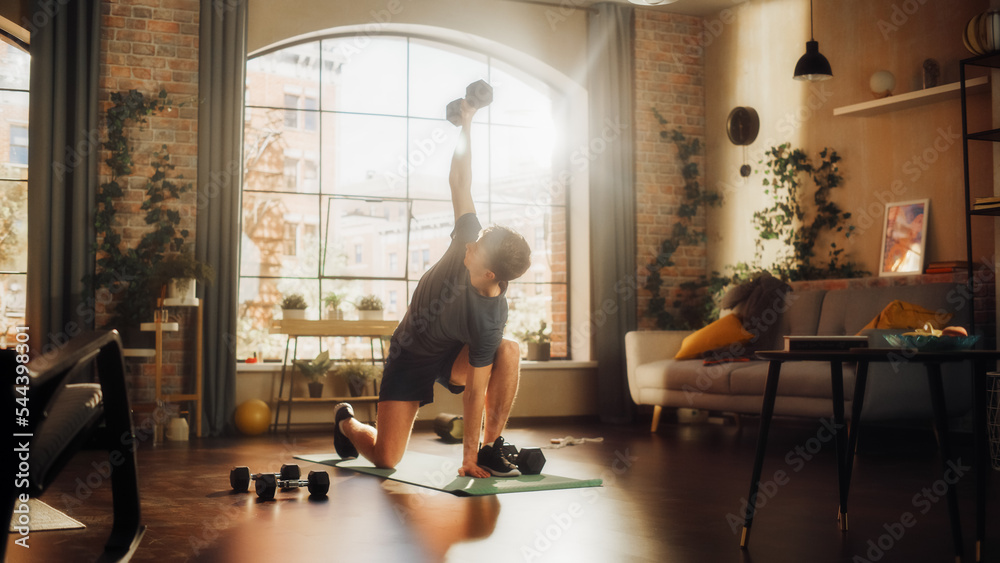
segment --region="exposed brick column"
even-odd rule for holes
[[[153,170],[149,167],[151,154],[166,145],[175,169],[168,175],[180,184],[193,183],[197,176],[197,120],[199,13],[199,0],[107,0],[102,3],[100,95],[101,140],[105,140],[104,113],[110,106],[110,93],[135,89],[150,97],[165,89],[173,108],[148,117],[146,125],[131,128],[128,133],[133,149],[133,174],[124,181],[126,192],[116,217],[126,245],[133,248],[150,227],[146,225],[140,206],[145,196],[143,188]],[[164,392],[181,392],[182,376],[194,373],[194,340],[193,311],[177,308],[171,310],[171,320],[181,321],[181,332],[164,334]],[[129,365],[131,401],[145,403],[153,400],[152,362],[144,365]],[[194,243],[196,200],[193,190],[172,205],[182,216],[180,228],[189,230],[188,242]],[[110,179],[110,170],[104,163],[109,153],[102,149],[99,155],[100,163],[99,182],[104,183]],[[106,326],[114,311],[98,306],[96,326]]]
[[[699,18],[637,8],[635,19],[635,97],[637,230],[638,304],[639,327],[645,329],[655,328],[654,320],[645,316],[650,296],[641,286],[645,283],[647,271],[645,267],[657,254],[660,243],[670,233],[677,218],[677,210],[683,194],[684,181],[674,143],[660,139],[661,126],[653,113],[653,107],[668,121],[668,129],[679,128],[689,138],[700,138],[704,143],[705,129],[704,72],[703,49],[698,42],[698,33],[702,31],[703,20]],[[663,270],[664,287],[675,287],[684,281],[693,280],[706,273],[706,253],[703,247],[682,247],[673,257],[676,266]],[[704,228],[704,214],[699,214],[693,223],[694,228]],[[705,164],[703,156],[695,159],[702,174]],[[674,300],[668,296],[668,305]]]

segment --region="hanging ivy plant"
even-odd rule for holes
[[[147,116],[167,108],[170,102],[164,89],[155,96],[147,96],[134,89],[127,92],[111,92],[110,99],[112,104],[106,114],[107,140],[101,144],[110,153],[105,161],[110,170],[110,179],[98,186],[94,214],[96,238],[92,249],[96,256],[96,273],[83,279],[90,293],[104,288],[117,295],[112,325],[123,328],[134,327],[151,319],[159,287],[152,287],[153,269],[168,250],[179,251],[189,233],[186,229],[179,229],[180,213],[169,207],[168,202],[178,199],[192,187],[188,184],[178,185],[167,176],[173,169],[167,144],[151,155],[152,172],[144,186],[145,196],[140,207],[145,213],[144,222],[153,227],[143,235],[134,247],[129,247],[123,236],[124,225],[115,224],[125,192],[123,183],[133,170],[133,151],[127,134],[130,127],[146,124]]]
[[[706,297],[705,289],[712,282],[704,276],[677,285],[679,293],[671,302],[672,310],[667,308],[668,298],[665,294],[662,273],[664,269],[675,265],[673,258],[680,248],[703,245],[707,237],[704,229],[693,226],[693,219],[704,206],[717,206],[723,200],[718,193],[705,190],[700,184],[698,163],[692,160],[704,148],[698,138],[688,139],[678,128],[661,130],[660,138],[674,144],[682,164],[681,172],[684,183],[682,196],[678,209],[678,220],[674,223],[671,234],[661,242],[656,255],[646,266],[647,272],[645,287],[651,294],[645,315],[654,319],[658,329],[682,329],[699,328],[704,325],[713,308],[711,300]],[[653,112],[662,127],[666,127],[669,123],[654,107]]]
[[[853,234],[855,227],[848,224],[851,214],[842,210],[831,198],[831,192],[844,181],[837,164],[841,159],[836,151],[824,148],[819,154],[820,163],[817,167],[801,149],[791,149],[788,142],[767,150],[764,162],[766,176],[763,181],[765,192],[772,197],[772,205],[753,214],[753,224],[757,233],[755,258],[752,264],[738,263],[735,270],[750,272],[766,268],[776,276],[789,281],[859,277],[869,274],[851,261],[842,262],[845,247],[841,244]],[[766,267],[760,266],[765,244],[769,239],[783,242],[783,248],[773,264]],[[802,179],[804,175],[817,187],[812,196],[812,210],[808,211],[802,204],[807,198]],[[830,241],[825,256],[820,257],[818,250],[825,239]]]

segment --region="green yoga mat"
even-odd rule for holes
[[[418,452],[408,451],[395,469],[382,469],[374,467],[371,463],[364,459],[343,460],[334,453],[309,454],[293,456],[297,459],[346,469],[401,482],[451,493],[460,496],[475,496],[517,492],[593,487],[602,486],[602,479],[582,480],[544,474],[502,478],[496,477],[480,479],[458,476],[457,471],[460,467],[458,460]]]

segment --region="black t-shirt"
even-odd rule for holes
[[[482,296],[471,284],[469,271],[464,264],[466,244],[477,240],[481,227],[476,215],[470,213],[459,217],[452,235],[453,240],[443,257],[424,274],[418,283],[406,313],[393,335],[394,346],[401,346],[402,352],[412,357],[434,358],[447,354],[453,355],[465,345],[469,345],[469,362],[474,367],[483,367],[493,363],[496,351],[501,341],[508,314],[506,295],[507,284],[502,282],[500,295],[493,297]]]

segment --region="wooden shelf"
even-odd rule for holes
[[[960,95],[960,81],[939,86],[892,96],[880,99],[834,108],[833,115],[838,116],[864,117],[893,111],[897,111],[950,99],[957,99]],[[966,80],[966,90],[969,94],[987,90],[989,82],[988,75]]]
[[[399,322],[394,320],[370,321],[319,320],[280,320],[274,322],[270,330],[270,334],[283,334],[293,337],[304,336],[327,337],[347,336],[374,337],[391,336]]]
[[[164,298],[159,300],[158,306],[163,307],[196,307],[200,305],[201,300],[197,298],[193,300],[186,300],[182,298]]]
[[[354,402],[373,402],[378,401],[379,397],[377,396],[361,396],[359,397],[323,397],[319,398],[301,397],[294,397],[290,399],[278,399],[277,402],[284,403],[294,402],[299,403],[340,403],[345,402],[349,403]]]
[[[175,322],[158,323],[154,322],[140,323],[140,330],[147,332],[155,331],[158,329],[165,332],[175,332],[179,330],[179,323]]]
[[[156,355],[156,349],[138,348],[124,348],[123,351],[123,357],[142,358],[154,358]]]

